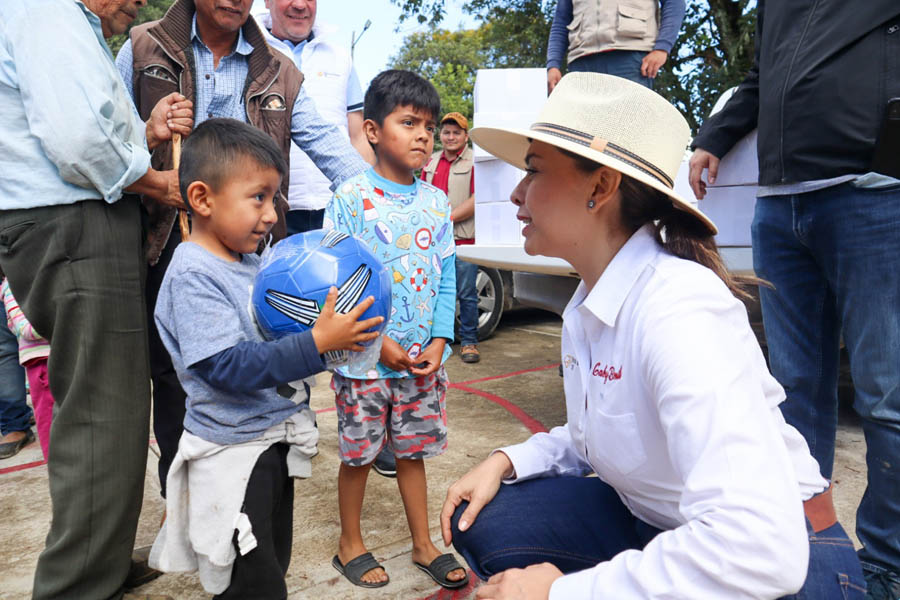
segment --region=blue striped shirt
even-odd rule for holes
[[[242,30],[239,30],[237,43],[232,53],[220,59],[218,67],[214,67],[214,55],[201,39],[197,31],[195,14],[192,27],[191,36],[196,72],[194,107],[196,125],[212,117],[232,118],[248,123],[243,92],[249,69],[249,57],[254,47],[244,38]],[[332,181],[332,190],[341,182],[367,170],[369,166],[361,157],[338,128],[322,119],[316,110],[313,102],[301,88],[292,110],[291,125],[291,138],[315,163],[318,168]],[[127,40],[116,57],[116,64],[130,94],[134,97],[133,80],[133,54],[131,41]]]

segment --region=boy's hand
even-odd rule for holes
[[[366,330],[376,326],[383,322],[384,318],[380,316],[361,321],[358,320],[364,312],[374,303],[374,296],[369,296],[346,314],[336,313],[335,308],[338,291],[336,287],[332,286],[327,295],[325,304],[312,330],[313,339],[320,354],[335,350],[344,350],[361,351],[365,349],[359,343],[375,339],[380,334],[376,332],[366,332]]]
[[[415,360],[417,365],[423,365],[420,367],[414,366],[409,369],[410,373],[417,376],[423,376],[431,374],[437,371],[441,365],[441,361],[446,343],[445,338],[433,338],[431,342],[427,347]]]
[[[413,367],[414,363],[406,351],[396,341],[386,336],[384,337],[380,357],[380,362],[385,366],[395,371],[399,372]]]

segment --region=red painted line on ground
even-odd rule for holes
[[[477,379],[455,383],[451,383],[450,387],[465,386],[477,383],[499,379],[507,378],[519,375],[546,370],[559,367],[560,363],[555,363],[549,365],[528,369],[513,372],[499,375],[485,377]]]
[[[316,414],[320,414],[322,413],[336,411],[336,407],[328,407],[330,408],[325,408],[316,410],[315,412]]]
[[[544,425],[539,421],[531,416],[514,403],[504,398],[478,389],[458,384],[451,387],[480,396],[497,404],[506,410],[516,418],[533,433],[544,432],[548,431]]]
[[[33,462],[0,469],[0,475],[29,469],[41,466],[46,464],[45,459],[40,461]]]

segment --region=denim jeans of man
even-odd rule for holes
[[[868,482],[857,513],[857,535],[863,547],[859,554],[865,570],[869,564],[900,574],[900,185],[877,189],[861,189],[849,183],[803,194],[758,198],[752,232],[755,273],[774,286],[759,288],[772,373],[785,388],[787,399],[781,406],[785,419],[803,434],[826,479],[832,475],[838,409],[837,384],[841,335],[848,351],[855,392],[854,409],[860,415],[867,448]]]
[[[0,321],[0,434],[4,435],[14,432],[24,432],[29,430],[32,413],[26,402],[25,373],[19,363],[18,344],[16,336],[9,328],[5,316]]]
[[[477,335],[478,323],[478,294],[476,283],[478,268],[476,264],[467,262],[456,257],[456,275],[457,297],[459,304],[459,331],[458,335],[461,345],[475,345],[478,341]]]
[[[653,90],[653,79],[640,74],[642,62],[647,53],[642,51],[613,50],[586,55],[568,63],[567,72],[587,72],[602,73],[622,77],[640,84]]]
[[[451,520],[453,545],[480,578],[484,579],[510,568],[520,568],[549,561],[566,574],[587,569],[609,560],[624,550],[641,549],[662,531],[635,517],[625,506],[613,488],[596,477],[551,477],[502,486],[493,500],[484,507],[466,532],[459,532],[457,523],[468,502],[461,503]],[[865,594],[863,576],[851,542],[839,523],[816,534],[810,532],[810,558],[806,582],[798,594],[786,596],[784,600],[861,600]]]

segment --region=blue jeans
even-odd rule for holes
[[[476,286],[476,280],[478,269],[476,264],[467,262],[456,258],[456,275],[457,297],[459,304],[459,318],[460,322],[458,335],[461,345],[472,345],[477,344],[478,314],[478,294]]]
[[[642,62],[647,53],[642,51],[612,50],[583,56],[569,63],[567,67],[567,72],[591,72],[608,74],[622,77],[640,84],[653,90],[653,79],[640,74]]]
[[[848,350],[855,393],[854,408],[860,416],[867,445],[868,484],[857,512],[857,534],[862,546],[860,560],[900,573],[900,275],[900,185],[880,190],[861,189],[845,184],[805,194],[758,198],[752,232],[755,272],[775,288],[759,288],[772,373],[784,387],[788,398],[781,406],[785,419],[803,434],[825,477],[830,478],[833,466],[838,403],[837,386],[841,334]]]
[[[0,322],[0,434],[29,431],[32,412],[26,402],[25,373],[19,362],[18,343],[15,335],[9,328],[4,317]]]
[[[641,549],[661,531],[637,518],[626,508],[613,488],[597,478],[552,477],[527,481],[509,486],[503,484],[493,500],[481,510],[476,520],[466,532],[459,532],[457,523],[467,503],[463,503],[456,511],[451,522],[454,547],[466,560],[474,572],[483,579],[509,568],[520,568],[548,561],[565,573],[586,569],[608,560],[626,549]],[[863,599],[865,592],[863,576],[851,542],[839,523],[816,534],[810,533],[810,558],[806,583],[798,594],[786,597],[791,600],[836,600]]]

